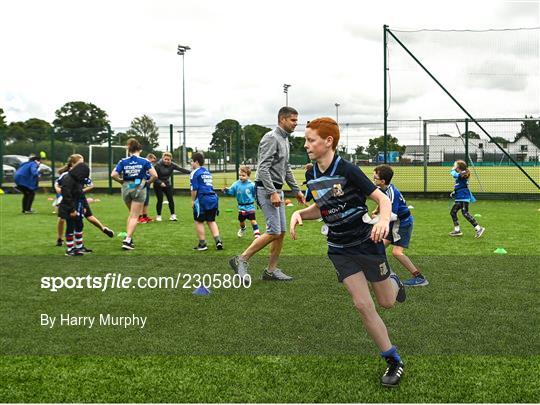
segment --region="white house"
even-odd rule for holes
[[[429,136],[428,157],[429,162],[447,162],[459,159],[465,159],[465,139],[459,137],[455,137],[436,135]],[[492,142],[487,141],[483,139],[469,139],[468,152],[471,159],[474,163],[489,162],[500,162],[507,159],[500,149]],[[524,162],[536,162],[540,160],[540,149],[528,139],[522,136],[513,142],[508,141],[500,145],[514,160]],[[413,161],[423,161],[423,145],[408,145],[402,157]]]

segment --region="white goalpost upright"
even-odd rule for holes
[[[104,148],[108,148],[108,145],[89,145],[89,162],[90,176],[92,179],[93,163],[93,148],[97,147]],[[120,148],[125,149],[125,157],[128,157],[128,151],[125,145],[111,145],[112,148]]]

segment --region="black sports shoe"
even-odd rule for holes
[[[127,240],[123,240],[122,245],[122,249],[125,250],[133,250],[135,248],[134,245],[133,240],[132,240],[128,242]]]
[[[220,241],[216,243],[216,249],[219,250],[223,250],[223,245],[222,241]]]
[[[94,251],[91,249],[87,248],[83,245],[79,250],[83,253],[91,253]]]
[[[63,246],[63,240],[61,239],[57,239],[56,244],[56,246],[60,247]]]
[[[208,246],[206,244],[202,245],[199,244],[192,249],[200,251],[204,251],[208,250]]]
[[[106,234],[108,237],[112,238],[114,236],[114,232],[109,228],[108,227],[104,227],[103,231],[102,232]]]
[[[393,273],[389,276],[392,278],[397,282],[399,289],[397,294],[396,301],[400,302],[401,303],[405,301],[406,300],[406,296],[405,287],[397,275],[398,274]]]
[[[404,370],[404,366],[403,362],[395,360],[395,359],[390,357],[385,359],[388,365],[386,370],[381,379],[381,383],[384,387],[393,388],[398,386]]]
[[[66,251],[65,255],[68,256],[81,256],[85,255],[78,249],[74,248]]]

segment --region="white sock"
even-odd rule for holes
[[[455,232],[459,232],[460,230],[460,226],[455,226],[454,229]]]
[[[125,240],[126,242],[130,243],[131,241],[131,237],[126,237]]]
[[[482,226],[478,225],[476,227],[475,225],[475,230],[478,231],[482,228],[480,227]]]

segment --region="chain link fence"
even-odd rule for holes
[[[339,152],[342,156],[355,163],[371,178],[373,167],[386,161],[395,169],[394,183],[404,192],[451,192],[454,183],[449,173],[454,161],[459,159],[467,162],[472,171],[470,186],[473,192],[496,194],[503,198],[511,196],[528,198],[540,195],[535,183],[540,183],[540,147],[526,134],[539,128],[539,119],[518,119],[483,119],[478,121],[501,148],[473,122],[466,120],[388,120],[388,136],[385,149],[383,139],[383,123],[340,123],[341,133]],[[266,131],[274,129],[275,125],[259,125],[258,134],[250,135],[248,126],[240,124],[215,143],[216,126],[187,126],[185,136],[185,155],[183,127],[171,125],[159,127],[156,144],[143,150],[142,157],[153,152],[159,159],[164,151],[172,152],[174,161],[185,168],[190,168],[189,161],[193,152],[200,151],[205,155],[206,165],[213,174],[215,187],[219,189],[228,186],[237,179],[237,166],[248,165],[254,171],[257,166],[258,143]],[[50,187],[58,170],[73,153],[81,154],[90,165],[92,178],[98,190],[111,192],[120,185],[110,181],[110,173],[118,161],[126,156],[125,144],[127,127],[114,127],[107,133],[107,142],[91,145],[71,142],[52,131],[48,140],[35,143],[27,142],[0,142],[4,167],[2,179],[2,187],[14,187],[13,174],[19,164],[32,154],[39,153],[47,157],[41,161],[45,169],[39,186]],[[305,179],[304,165],[309,162],[303,147],[305,124],[299,124],[291,139],[291,164],[299,184]],[[189,189],[189,176],[174,174],[174,186],[178,189]]]

